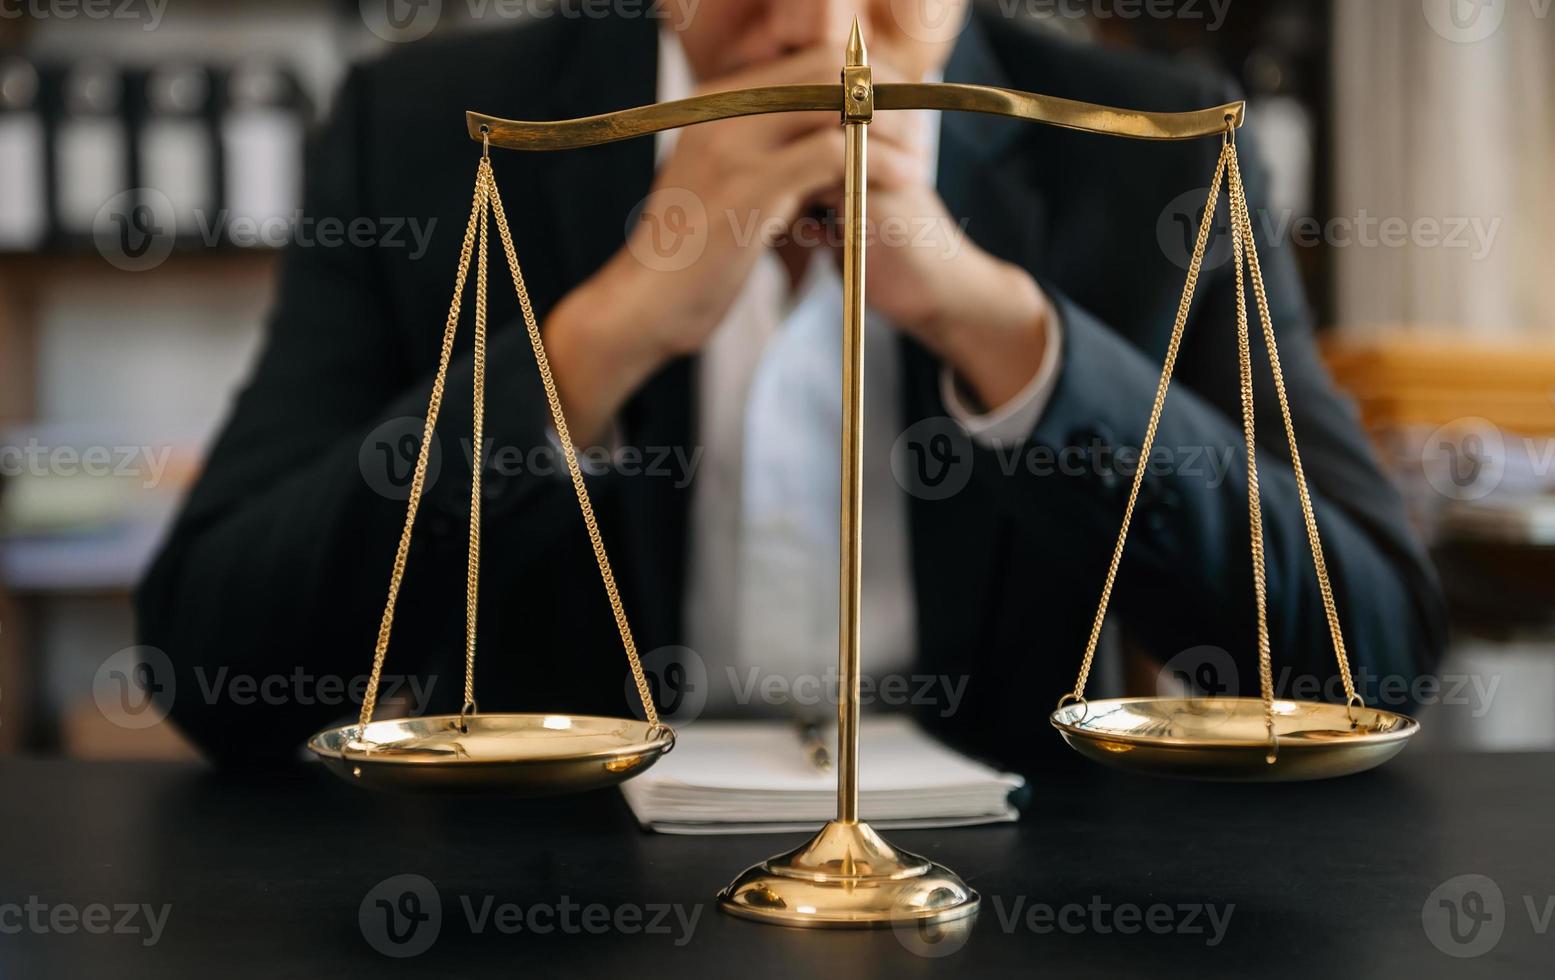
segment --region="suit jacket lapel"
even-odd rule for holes
[[[971,112],[946,112],[942,119],[938,171],[938,190],[953,216],[966,223],[966,230],[983,250],[1030,269],[1040,257],[1046,210],[1026,169],[1030,155],[1017,152],[1023,142],[1038,135],[1030,122]],[[945,81],[1005,87],[1011,83],[976,16],[971,18],[946,67]]]
[[[977,651],[992,649],[998,603],[997,572],[1008,548],[1009,529],[990,516],[994,511],[975,480],[961,494],[944,501],[914,500],[910,515],[919,614],[920,672],[985,675],[976,668]],[[1028,170],[1031,154],[1019,152],[1034,128],[1027,122],[980,114],[949,111],[942,117],[938,189],[949,211],[979,248],[1036,273],[1044,246],[1046,210]],[[1008,87],[1009,81],[975,15],[963,33],[945,71],[945,81]],[[943,414],[939,391],[940,364],[916,344],[903,340],[905,423]],[[991,465],[986,453],[980,453],[975,466]]]
[[[623,408],[618,421],[622,444],[642,450],[641,473],[622,476],[611,539],[624,541],[618,572],[640,646],[646,651],[678,640],[689,502],[689,478],[677,461],[691,458],[694,373],[683,359],[657,374]],[[654,169],[654,142],[650,137],[555,153],[549,178],[560,262],[571,284],[587,279],[624,245],[631,219],[651,188]],[[590,22],[578,34],[577,48],[554,90],[551,118],[575,118],[656,101],[658,20],[651,18],[607,18]]]
[[[627,219],[649,191],[653,172],[653,139],[641,138],[592,147],[551,153],[548,180],[562,263],[570,282],[582,282],[624,244]],[[656,19],[611,18],[589,21],[576,32],[576,48],[568,60],[568,69],[556,81],[549,104],[552,119],[573,118],[654,102],[657,67]]]

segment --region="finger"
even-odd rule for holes
[[[837,82],[840,76],[841,60],[840,54],[819,48],[811,48],[780,58],[757,64],[703,83],[698,89],[699,93],[714,92],[782,84],[825,83]]]
[[[845,160],[845,136],[840,127],[832,127],[791,142],[768,156],[762,165],[753,169],[751,178],[756,184],[756,199],[776,217],[791,219],[803,205],[842,185]]]
[[[709,81],[698,88],[697,95],[776,85],[803,84],[833,84],[839,81],[840,57],[831,49],[813,48],[783,58],[761,64]],[[837,114],[829,112],[780,112],[731,120],[708,127],[709,139],[716,128],[731,138],[760,142],[764,149],[781,140],[791,139],[839,122]],[[877,115],[874,122],[882,138],[896,140],[908,146],[919,126],[918,113],[891,112]],[[892,67],[882,65],[875,72],[877,82],[898,80],[900,76]]]
[[[916,150],[905,150],[889,143],[879,142],[870,144],[867,153],[867,175],[870,188],[886,190],[896,190],[924,184],[927,179],[927,165],[923,154]]]
[[[746,118],[738,121],[747,125],[743,129],[726,131],[721,137],[736,141],[752,154],[766,154],[779,144],[790,142],[827,129],[840,130],[842,125],[838,114],[815,112],[788,112]],[[924,123],[919,112],[893,112],[877,113],[869,126],[870,144],[889,143],[901,149],[924,153]]]
[[[708,80],[697,87],[697,95],[782,84],[835,84],[840,82],[841,58],[839,54],[826,48],[810,48],[784,57],[760,63],[720,77]],[[871,73],[876,84],[901,82],[909,80],[888,63],[872,66]]]
[[[882,143],[890,144],[900,149],[922,153],[926,151],[925,138],[925,121],[919,111],[886,111],[876,113],[869,127],[870,147]]]
[[[867,153],[867,185],[871,190],[894,191],[924,186],[927,182],[927,166],[921,154],[906,152],[892,146],[871,143]],[[840,209],[842,202],[842,190],[840,183],[827,186],[811,200],[828,208]]]

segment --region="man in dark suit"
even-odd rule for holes
[[[288,758],[310,731],[354,710],[313,697],[233,698],[221,677],[359,677],[367,670],[405,503],[372,469],[425,411],[478,150],[463,136],[464,109],[523,119],[574,118],[701,89],[835,80],[848,24],[860,13],[879,81],[941,77],[1143,110],[1195,110],[1233,100],[1230,86],[1179,67],[1063,41],[981,7],[938,32],[900,20],[901,3],[726,0],[674,25],[652,17],[556,18],[484,36],[411,46],[350,73],[312,157],[305,206],[309,217],[439,220],[428,254],[352,246],[290,249],[265,351],[139,599],[143,638],[176,664],[172,717],[216,758]],[[883,460],[897,441],[899,487],[874,478],[881,526],[866,542],[865,674],[892,671],[946,682],[913,706],[950,739],[1019,767],[1056,746],[1041,719],[1073,681],[1113,545],[1185,272],[1156,234],[1166,204],[1209,182],[1220,140],[1146,144],[972,114],[892,121],[882,112],[871,126],[870,213],[883,230],[894,217],[945,247],[879,240],[868,252],[873,337],[869,386],[889,392],[888,430],[865,451]],[[800,113],[692,127],[674,140],[637,140],[563,153],[492,153],[575,440],[639,464],[602,467],[589,481],[640,649],[698,661],[713,705],[740,713],[762,680],[741,670],[799,672],[777,658],[812,643],[803,623],[790,632],[751,583],[774,583],[797,603],[835,599],[835,585],[805,579],[817,552],[768,560],[808,534],[750,490],[782,476],[795,497],[835,501],[836,467],[752,469],[776,421],[809,409],[766,400],[815,380],[803,362],[821,343],[782,344],[825,316],[835,242],[797,232],[838,199],[842,147],[836,118]],[[623,657],[566,476],[532,461],[557,456],[531,354],[500,264],[492,277],[479,682],[482,709],[627,713]],[[1157,442],[1167,455],[1148,471],[1111,611],[1119,636],[1160,663],[1205,644],[1229,651],[1239,690],[1257,690],[1231,263],[1206,267]],[[1334,391],[1315,353],[1310,318],[1288,251],[1265,242],[1262,255],[1288,389],[1351,657],[1370,676],[1411,680],[1434,664],[1444,642],[1444,613],[1431,570],[1345,401]],[[418,524],[387,671],[439,677],[425,711],[458,711],[469,488],[470,339],[462,331],[438,428],[439,464]],[[1327,681],[1334,664],[1272,389],[1257,388],[1272,643],[1277,669]],[[1239,139],[1251,208],[1267,192],[1252,129]],[[702,235],[694,261],[660,261],[666,229]],[[740,237],[748,214],[779,234]],[[962,485],[940,492],[949,465]]]

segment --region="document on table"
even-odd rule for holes
[[[810,830],[836,815],[836,772],[817,768],[807,756],[795,724],[778,721],[696,722],[678,731],[676,747],[647,772],[621,785],[622,791],[637,820],[647,829],[676,834],[774,833]],[[860,733],[860,815],[879,829],[935,828],[1012,821],[1019,815],[1010,795],[1025,786],[1022,777],[997,770],[958,753],[924,733],[908,717],[865,717]]]

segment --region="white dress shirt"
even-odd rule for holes
[[[685,614],[687,644],[706,664],[709,682],[707,711],[793,711],[793,705],[770,705],[750,679],[818,677],[829,693],[835,684],[837,637],[842,282],[830,252],[819,248],[796,288],[777,254],[765,250],[699,359],[696,425],[703,454],[693,490]],[[902,430],[897,335],[883,317],[867,314],[866,331],[861,610],[862,672],[875,679],[909,672],[916,653],[916,628],[906,494],[891,475],[890,452]],[[946,411],[983,446],[1020,440],[1036,425],[1056,383],[1060,355],[1057,329],[1030,384],[1006,404],[984,415],[969,410],[948,367],[940,377]],[[692,95],[695,80],[675,32],[661,30],[657,98],[664,102]],[[924,112],[925,133],[932,181],[939,140],[939,112]],[[656,158],[661,164],[675,146],[674,130],[657,135]]]

